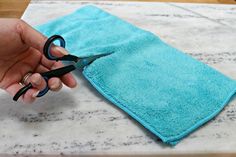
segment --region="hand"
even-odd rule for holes
[[[22,88],[23,86],[19,84],[27,73],[32,72],[32,75],[27,79],[26,83],[32,83],[33,87],[29,90],[20,98],[23,102],[28,103],[32,103],[35,99],[40,90],[44,89],[46,87],[46,83],[39,73],[48,71],[52,69],[56,69],[63,66],[61,62],[49,61],[43,54],[43,48],[45,41],[46,43],[47,38],[35,30],[30,26],[23,21],[18,19],[0,19],[0,87],[8,92],[12,96],[14,96],[18,90]],[[76,82],[72,75],[73,74],[67,74],[59,78],[53,78],[49,79],[48,84],[49,88],[53,91],[57,91],[61,89],[63,83],[69,87],[72,88],[76,86]],[[62,48],[57,46],[53,46],[51,50],[54,56],[59,56],[67,54],[66,50]]]

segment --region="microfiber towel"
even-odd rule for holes
[[[81,8],[70,14],[47,23],[36,28],[41,32],[47,36],[58,34],[63,36],[67,42],[66,49],[74,55],[81,56],[87,56],[104,53],[113,53],[98,59],[83,69],[83,74],[92,85],[106,98],[131,116],[166,143],[174,145],[191,132],[208,121],[219,113],[227,103],[235,92],[236,88],[236,82],[210,67],[205,64],[198,61],[178,50],[166,44],[158,37],[152,33],[139,28],[94,6],[89,5]]]

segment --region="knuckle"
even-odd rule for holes
[[[22,33],[25,27],[25,22],[24,21],[20,19],[16,19],[16,24],[15,22],[16,29],[18,33]]]
[[[26,31],[26,24],[23,20],[19,19],[17,19],[15,25],[15,29],[17,34],[18,33],[21,39],[22,43],[25,43],[24,35],[25,29]]]
[[[47,37],[43,35],[42,37],[45,42],[47,39]]]

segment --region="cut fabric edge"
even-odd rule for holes
[[[216,111],[204,118],[200,120],[192,126],[184,131],[180,134],[174,136],[168,137],[166,137],[162,135],[154,128],[146,122],[143,120],[132,111],[125,106],[119,101],[115,98],[111,96],[105,91],[104,91],[103,87],[100,87],[86,72],[84,68],[83,73],[84,77],[88,80],[95,89],[99,91],[99,93],[103,95],[105,98],[124,111],[133,118],[137,121],[148,130],[161,139],[164,143],[169,144],[172,146],[174,146],[180,142],[182,138],[186,137],[187,136],[195,130],[201,126],[206,123],[220,113],[223,109],[229,102],[230,100],[236,92],[236,86],[235,88],[228,96],[222,104]]]

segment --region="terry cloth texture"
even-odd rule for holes
[[[71,14],[57,19],[36,28],[48,37],[55,34],[62,35],[65,39],[67,44],[66,49],[71,53],[78,56],[87,56],[104,53],[112,53],[112,54],[98,59],[88,66],[84,68],[83,74],[96,89],[110,101],[126,112],[149,130],[160,138],[164,143],[175,144],[184,137],[197,128],[208,121],[221,111],[235,92],[236,86],[236,82],[213,69],[205,64],[198,61],[161,41],[158,37],[150,32],[145,31],[110,14],[94,6],[85,6]]]

